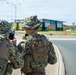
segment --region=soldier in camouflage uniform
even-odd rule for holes
[[[24,58],[24,65],[22,69],[21,67],[21,72],[22,72],[26,75],[45,75],[45,67],[46,67],[48,63],[53,64],[55,64],[57,61],[56,54],[55,56],[54,48],[51,42],[49,42],[47,38],[43,35],[38,34],[37,31],[37,30],[41,24],[41,23],[37,18],[37,16],[32,16],[30,17],[25,19],[23,24],[23,28],[25,32],[25,36],[23,38],[24,40],[23,41],[19,43],[18,47]]]
[[[11,40],[7,37],[9,37],[10,28],[10,24],[6,21],[4,20],[0,20],[0,75],[11,75],[12,73],[12,69],[15,68],[13,69],[21,68],[22,67],[24,63],[23,58],[19,51],[18,52],[18,48],[16,46],[16,42],[12,40]]]

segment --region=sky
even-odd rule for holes
[[[55,20],[64,21],[64,24],[69,25],[73,25],[71,24],[76,23],[76,0],[0,0],[0,19],[3,19],[8,21],[10,22],[15,20],[13,19],[24,19],[30,16],[37,15],[38,18],[41,19],[50,19]],[[16,13],[15,11],[16,9]]]

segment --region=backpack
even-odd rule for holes
[[[7,75],[12,73],[12,64],[8,62],[9,56],[9,54],[7,46],[7,41],[8,41],[4,36],[0,35],[0,75]]]
[[[30,48],[31,51],[27,51],[30,52],[29,56],[30,54],[30,65],[32,69],[43,69],[47,66],[48,62],[48,45],[46,37],[43,35],[36,34],[38,35],[32,34],[34,35],[28,36],[28,40],[27,38],[28,41],[27,42],[29,43],[31,50]],[[27,52],[26,50],[26,55],[27,53]]]
[[[4,59],[8,60],[8,56],[9,56],[8,50],[5,38],[4,36],[0,35],[0,58],[4,58]]]

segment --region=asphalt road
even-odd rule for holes
[[[60,50],[63,57],[66,70],[66,75],[76,75],[76,40],[51,40],[54,44],[58,46]]]
[[[66,68],[66,75],[76,75],[76,59],[75,61],[76,55],[76,36],[48,36],[46,37],[56,45],[58,46],[60,50],[63,57],[65,66]],[[19,37],[18,35],[16,38],[20,38],[20,36],[22,37],[23,35],[22,33]],[[19,39],[18,43],[20,41]],[[16,35],[17,35],[17,34],[16,33]]]

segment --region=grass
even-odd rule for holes
[[[40,31],[37,33],[42,34],[54,35],[72,35],[76,36],[76,31]],[[25,32],[23,31],[18,31],[18,33],[23,34]]]
[[[41,34],[45,34],[54,35],[72,35],[76,36],[76,31],[44,31],[40,32],[37,33]]]

